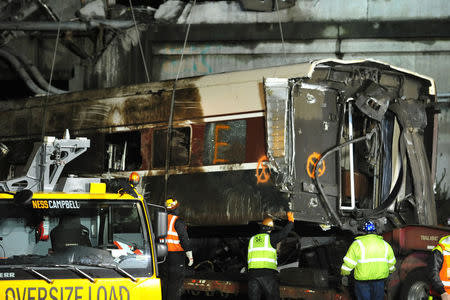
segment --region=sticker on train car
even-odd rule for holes
[[[321,158],[321,154],[314,152],[308,157],[307,162],[307,164],[306,169],[309,177],[313,179],[315,178],[316,170],[317,167],[317,173],[318,177],[322,176],[325,172],[326,168],[325,161],[322,161],[318,167],[317,164]]]
[[[267,156],[264,155],[259,159],[258,164],[256,170],[257,184],[262,183],[267,183],[270,178],[270,173],[267,166],[264,163],[268,161],[268,160]]]

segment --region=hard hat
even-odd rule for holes
[[[165,205],[168,210],[172,210],[178,207],[179,206],[179,202],[175,199],[174,198],[170,198],[166,200]]]
[[[363,231],[370,233],[372,233],[376,231],[376,227],[374,223],[372,221],[368,221],[364,223],[363,227]]]
[[[267,226],[273,228],[274,226],[273,219],[269,217],[267,217],[263,220],[262,225],[263,226]]]

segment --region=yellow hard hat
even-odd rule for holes
[[[179,206],[179,202],[175,199],[174,198],[170,198],[166,200],[165,205],[168,210],[172,210],[178,207]]]
[[[274,226],[273,219],[269,217],[267,217],[263,220],[262,225],[265,226],[271,227],[273,228]]]

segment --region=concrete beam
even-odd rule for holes
[[[283,34],[285,41],[296,40],[328,39],[333,38],[338,39],[361,38],[391,38],[406,39],[429,38],[450,38],[450,20],[433,20],[378,21],[326,22],[298,22],[282,23]],[[239,24],[192,24],[190,30],[188,41],[275,41],[281,41],[280,27],[278,23],[269,23]],[[147,36],[149,40],[161,42],[178,42],[184,40],[186,27],[184,24],[169,24],[165,25],[157,24],[150,24]]]
[[[213,43],[189,43],[184,50],[184,55],[267,55],[274,54],[278,55],[284,51],[288,54],[305,54],[310,53],[319,54],[324,53],[328,54],[337,52],[336,39],[318,39],[311,41],[304,41],[286,42],[283,47],[282,41],[261,42],[235,43],[234,42],[224,43],[217,42]],[[346,39],[341,42],[340,49],[342,53],[358,53],[362,54],[367,53],[417,53],[446,52],[450,53],[450,40],[429,39],[407,40],[371,39]],[[152,46],[152,54],[156,56],[180,56],[183,52],[183,45],[179,43],[154,43]]]

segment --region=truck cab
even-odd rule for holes
[[[167,218],[164,213],[158,214],[157,220],[161,223],[155,235],[150,222],[150,212],[142,196],[129,184],[115,193],[107,193],[105,184],[94,178],[88,179],[71,176],[58,183],[52,179],[34,182],[31,176],[20,179],[1,183],[0,202],[0,298],[11,299],[161,299],[161,284],[158,276],[157,251],[164,258],[164,245],[156,243],[156,238],[164,237],[166,228],[164,222]],[[64,165],[61,160],[71,156],[64,153],[64,147],[68,146],[69,151],[76,149],[73,144],[69,146],[71,139],[62,140],[52,139],[37,147],[37,159],[44,157],[42,149],[48,149],[50,163],[46,164],[55,173],[59,165]],[[31,189],[19,189],[17,182]],[[47,191],[39,191],[38,186],[45,186]],[[55,158],[59,158],[59,163],[55,163]],[[8,190],[8,186],[18,190]],[[56,184],[44,185],[44,182]]]

